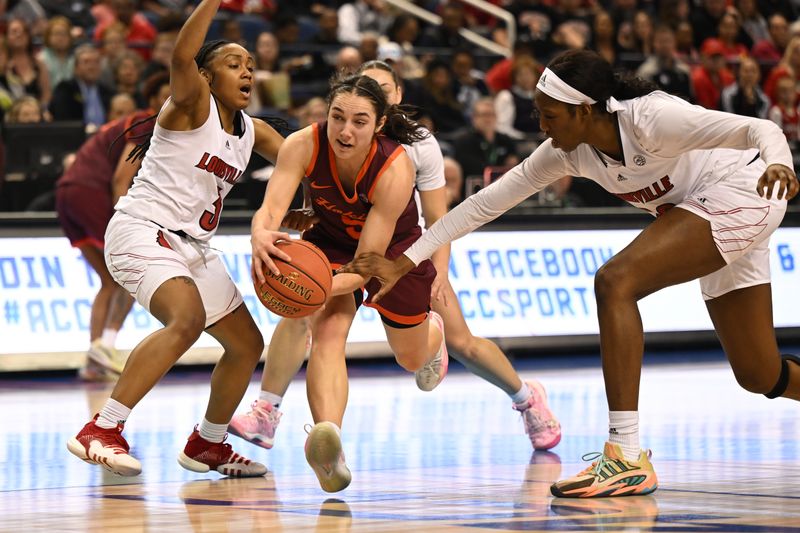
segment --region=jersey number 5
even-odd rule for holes
[[[342,223],[345,225],[345,230],[348,235],[355,240],[359,239],[365,222],[361,220],[358,220],[342,215],[341,218]]]

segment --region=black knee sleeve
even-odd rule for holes
[[[789,381],[789,363],[790,361],[799,366],[800,366],[800,357],[789,354],[783,354],[781,357],[781,369],[779,377],[775,385],[771,391],[765,394],[766,397],[770,399],[774,399],[782,396],[787,388]]]

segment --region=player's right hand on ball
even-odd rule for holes
[[[314,212],[313,210],[307,209],[295,209],[287,212],[281,224],[282,227],[292,230],[303,232],[312,228],[320,219]]]
[[[275,242],[281,240],[291,240],[288,233],[263,229],[255,229],[251,235],[252,257],[252,277],[262,283],[265,282],[264,272],[264,268],[268,268],[274,274],[279,275],[281,272],[269,256],[275,256],[290,263],[291,259],[289,255],[275,246]]]

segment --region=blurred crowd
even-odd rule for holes
[[[671,93],[708,108],[772,120],[781,126],[795,153],[800,135],[798,96],[800,89],[800,0],[489,0],[514,15],[515,29],[482,10],[456,0],[414,0],[413,4],[441,18],[441,25],[428,24],[394,6],[394,0],[225,0],[208,36],[240,42],[250,50],[256,62],[256,85],[248,112],[254,116],[283,118],[292,130],[326,117],[325,93],[329,77],[338,70],[355,70],[362,62],[377,59],[390,63],[403,80],[404,102],[417,108],[417,119],[429,126],[442,145],[451,206],[480,189],[530,153],[542,139],[533,110],[533,92],[544,64],[560,50],[580,48],[594,49],[620,70],[635,72]],[[148,78],[168,69],[177,33],[196,2],[185,0],[0,0],[0,110],[4,131],[3,155],[22,149],[7,136],[15,124],[81,122],[88,136],[109,122],[148,106],[141,93]],[[539,206],[617,205],[617,200],[580,177],[568,176],[530,201]],[[0,210],[47,209],[46,203],[0,202]],[[478,35],[510,51],[506,57],[477,45],[470,35]],[[6,191],[13,180],[4,177]]]

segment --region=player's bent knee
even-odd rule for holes
[[[178,317],[169,323],[167,328],[172,335],[179,339],[181,343],[188,344],[189,347],[199,338],[203,331],[205,326],[205,313],[199,313],[195,315]]]
[[[423,367],[429,357],[428,355],[421,352],[403,351],[395,351],[395,357],[399,365],[407,371],[411,372],[415,372]]]
[[[800,357],[789,354],[783,354],[781,357],[781,368],[780,373],[776,382],[772,389],[764,394],[768,399],[774,399],[783,396],[789,384],[789,376],[790,372],[789,365],[794,364],[800,366]]]

